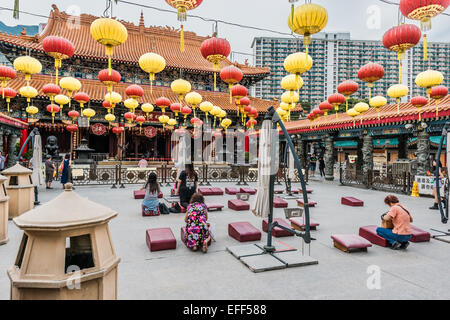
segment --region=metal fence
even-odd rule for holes
[[[71,177],[74,185],[111,185],[113,188],[118,187],[123,187],[127,184],[143,184],[147,181],[148,175],[152,172],[156,172],[159,184],[168,186],[174,184],[179,174],[178,169],[172,165],[164,164],[153,167],[140,168],[135,166],[117,165],[94,165],[74,165],[71,171]],[[258,178],[258,170],[257,166],[243,165],[245,166],[231,165],[200,164],[194,166],[199,180],[199,185],[206,186],[210,185],[215,182],[232,182],[238,185],[246,185],[250,182],[257,182]],[[279,185],[284,181],[284,172],[285,168],[280,167],[276,180]],[[300,182],[297,170],[295,170],[295,176],[292,182]]]
[[[384,172],[370,170],[366,172],[362,170],[349,170],[341,167],[339,170],[339,180],[342,185],[358,187],[382,191],[409,194],[411,194],[414,177],[410,172],[392,172],[382,173]]]

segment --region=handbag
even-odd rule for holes
[[[393,229],[394,227],[393,223],[391,222],[393,221],[387,221],[383,219],[382,218],[381,226],[382,228],[389,229]]]

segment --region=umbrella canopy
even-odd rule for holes
[[[273,154],[278,154],[278,152],[274,152],[273,148],[278,146],[278,144],[274,145],[274,130],[272,130],[272,120],[265,120],[260,131],[259,157],[258,168],[258,177],[257,192],[253,206],[253,213],[257,216],[265,218],[269,215],[269,194],[270,176],[274,169],[272,161]]]
[[[34,186],[38,187],[44,184],[44,181],[42,165],[43,165],[42,160],[42,145],[41,136],[39,135],[35,135],[34,137],[33,158],[32,156],[33,164],[32,181]]]

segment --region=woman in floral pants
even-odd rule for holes
[[[185,217],[186,227],[186,243],[188,247],[194,251],[197,251],[200,246],[205,254],[207,251],[208,243],[211,239],[207,223],[208,217],[207,206],[205,205],[203,196],[201,194],[195,193],[192,197],[189,205],[187,209]]]

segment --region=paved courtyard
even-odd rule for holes
[[[141,200],[134,200],[131,192],[139,186],[128,186],[124,189],[111,189],[107,187],[78,187],[75,191],[85,197],[117,210],[119,214],[109,225],[117,254],[120,258],[118,281],[118,295],[119,299],[296,299],[450,299],[450,279],[448,272],[450,261],[450,244],[435,240],[425,243],[412,243],[406,251],[395,251],[373,245],[367,252],[347,254],[333,247],[330,235],[337,233],[357,233],[360,226],[379,223],[381,214],[388,210],[382,201],[387,193],[340,186],[336,183],[311,181],[308,186],[315,191],[309,197],[318,202],[318,206],[311,209],[311,217],[320,223],[318,231],[312,231],[312,235],[316,240],[312,242],[311,255],[320,262],[316,265],[259,273],[253,273],[226,251],[227,246],[240,245],[237,241],[229,237],[227,231],[228,223],[235,221],[248,221],[261,230],[261,220],[249,211],[235,212],[226,208],[227,200],[236,197],[227,195],[207,197],[207,201],[219,202],[225,205],[224,211],[210,212],[210,221],[216,225],[216,239],[207,254],[189,251],[180,240],[180,227],[184,225],[183,214],[173,214],[154,217],[142,217],[140,210]],[[400,201],[408,207],[415,220],[413,225],[426,230],[433,228],[445,230],[449,227],[441,224],[438,212],[427,209],[432,203],[432,198],[414,198],[399,194]],[[10,286],[6,271],[14,262],[22,233],[10,220],[9,225],[9,243],[0,247],[0,299],[9,299]],[[177,239],[177,249],[151,253],[146,246],[144,230],[157,227],[171,227]],[[371,290],[367,288],[368,267],[375,265],[381,269],[381,288]],[[364,201],[364,207],[349,207],[340,205],[340,196],[354,196]],[[59,183],[54,183],[55,190],[42,190],[39,197],[42,202],[48,201],[61,192]],[[301,240],[294,236],[280,239],[290,246],[301,248]],[[284,217],[284,209],[275,209],[275,217]],[[224,188],[232,183],[216,183],[218,187]],[[288,200],[290,208],[296,206],[295,200]],[[169,194],[169,187],[163,187],[164,194]],[[263,242],[267,238],[263,232]]]

